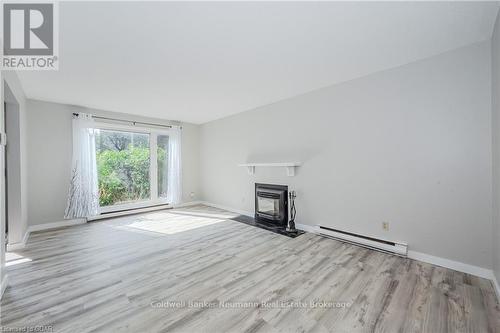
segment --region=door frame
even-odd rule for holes
[[[147,200],[143,200],[131,203],[114,205],[102,207],[100,207],[100,213],[103,214],[129,210],[143,208],[160,205],[169,205],[168,201],[164,198],[158,197],[157,158],[157,135],[168,135],[172,132],[169,129],[121,124],[116,124],[109,122],[104,122],[96,121],[91,128],[114,131],[120,131],[140,133],[149,134],[150,162],[150,198]],[[156,164],[152,162],[156,160]]]

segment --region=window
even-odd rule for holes
[[[156,204],[166,203],[168,178],[167,173],[168,167],[169,135],[165,132],[127,127],[113,128],[113,125],[103,124],[97,128],[95,140],[99,198],[100,207],[102,212],[107,212]]]
[[[99,196],[99,201],[101,207],[147,200],[151,200],[150,165],[150,135],[148,134],[119,131],[105,130],[99,130],[96,135],[96,154],[98,178]]]

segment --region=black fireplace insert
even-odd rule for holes
[[[288,222],[288,186],[280,185],[255,183],[255,221],[262,222],[279,226],[286,227]]]

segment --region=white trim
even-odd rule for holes
[[[161,210],[170,209],[172,208],[172,206],[167,204],[161,204],[159,205],[153,206],[133,209],[129,209],[124,211],[120,211],[103,214],[100,215],[87,218],[88,221],[94,221],[111,218],[135,214],[148,212]]]
[[[5,132],[1,132],[0,130],[0,146],[4,146],[5,147],[7,143],[7,136]]]
[[[314,226],[302,224],[296,223],[296,227],[297,229],[312,233],[317,233],[317,231],[315,227]]]
[[[281,162],[279,163],[250,163],[238,164],[239,167],[246,167],[247,169],[248,174],[251,175],[255,174],[255,168],[258,167],[282,167],[286,168],[287,172],[287,176],[294,176],[295,174],[295,168],[302,165],[301,164],[300,162]]]
[[[8,285],[8,275],[6,274],[2,280],[0,284],[0,299],[2,298],[6,289]]]
[[[27,242],[30,234],[30,232],[28,229],[25,233],[21,242],[13,243],[7,243],[7,251],[12,251],[19,250],[25,248]]]
[[[449,259],[438,257],[415,251],[408,251],[408,258],[415,260],[458,271],[476,276],[490,280],[493,286],[494,291],[496,294],[498,302],[500,303],[500,287],[498,281],[495,276],[493,270],[488,269],[455,261]]]
[[[191,202],[186,202],[175,205],[165,204],[161,204],[153,206],[149,206],[141,207],[136,208],[125,211],[117,212],[112,212],[104,214],[98,216],[90,217],[86,220],[93,221],[110,218],[115,217],[123,216],[140,213],[168,209],[185,207],[202,204],[202,201],[193,201]]]
[[[236,213],[247,216],[252,217],[254,217],[254,213],[246,211],[233,208],[222,205],[217,204],[204,201],[200,202],[200,203],[205,205],[224,210]]]
[[[447,268],[462,272],[473,275],[492,280],[494,279],[494,275],[492,270],[452,260],[423,253],[415,251],[410,250],[408,253],[408,258],[428,263]]]
[[[290,167],[301,166],[301,163],[299,162],[280,162],[278,163],[246,163],[240,164],[237,166],[244,167]]]
[[[494,275],[492,270],[459,262],[448,259],[430,255],[423,253],[409,250],[407,256],[408,258],[424,262],[443,267],[466,273],[488,279],[492,280],[494,284],[496,283]],[[308,225],[302,224],[296,224],[297,228],[305,231],[318,234],[315,226]],[[497,288],[498,290],[498,283]]]
[[[80,218],[78,219],[74,219],[55,222],[50,223],[46,223],[34,225],[28,227],[28,233],[47,230],[76,225],[84,224],[87,222],[86,219]]]
[[[500,286],[498,280],[494,274],[492,281],[492,285],[493,284],[495,289],[498,302],[500,303]]]
[[[19,250],[25,248],[28,239],[31,232],[41,231],[76,225],[84,224],[88,221],[91,221],[120,216],[138,213],[174,208],[178,208],[185,207],[202,204],[202,201],[194,201],[190,202],[186,202],[174,206],[166,205],[150,207],[146,207],[135,209],[131,211],[126,211],[106,214],[86,219],[77,219],[67,220],[56,222],[39,224],[30,226],[27,231],[26,231],[22,241],[18,243],[7,244],[7,251],[12,251]]]
[[[191,207],[189,206],[201,205],[205,203],[202,201],[189,201],[191,202],[186,202],[177,204],[172,206],[174,208]]]
[[[92,128],[99,130],[146,134],[149,136],[149,140],[150,162],[149,167],[150,193],[150,197],[143,200],[138,200],[133,202],[102,207],[100,209],[100,213],[113,213],[120,210],[141,208],[145,208],[154,205],[168,204],[165,198],[158,196],[158,187],[157,176],[158,172],[157,149],[157,138],[159,135],[170,136],[175,125],[167,125],[173,127],[164,129],[153,127],[132,125],[118,124],[106,122],[95,121]],[[92,217],[92,221],[101,217]]]
[[[500,289],[492,270],[455,261],[448,259],[430,255],[423,253],[409,250],[408,253],[408,258],[424,262],[443,267],[466,273],[491,280],[498,290]],[[253,217],[253,213],[247,212],[237,209],[204,201],[202,204],[229,211]],[[296,224],[297,229],[312,233],[317,233],[315,226],[302,224]]]
[[[165,199],[158,198],[157,200],[152,200],[152,199],[136,201],[131,203],[125,204],[120,204],[102,207],[100,209],[100,213],[106,213],[107,216],[109,213],[113,213],[117,212],[117,213],[121,210],[132,210],[153,207],[151,206],[168,205]]]
[[[158,134],[156,133],[151,133],[149,136],[149,140],[150,154],[149,158],[150,162],[149,164],[150,170],[149,178],[150,182],[150,199],[158,201],[163,200],[166,204],[166,198],[159,197],[158,188],[158,156],[157,152],[158,152],[157,140]]]

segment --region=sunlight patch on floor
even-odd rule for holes
[[[6,261],[5,266],[7,267],[23,263],[30,262],[33,260],[29,258],[28,258],[14,252],[6,252]]]
[[[211,218],[218,219],[230,219],[239,216],[239,214],[229,213],[214,213],[206,212],[186,211],[175,211],[171,214],[183,215],[197,217]]]
[[[114,226],[113,228],[130,231],[142,231],[158,233],[169,235],[200,228],[227,221],[230,218],[234,216],[230,214],[226,214],[208,213],[207,212],[199,213],[191,211],[179,211],[167,212],[163,211],[156,213],[151,213],[139,219],[135,219],[129,223]]]

